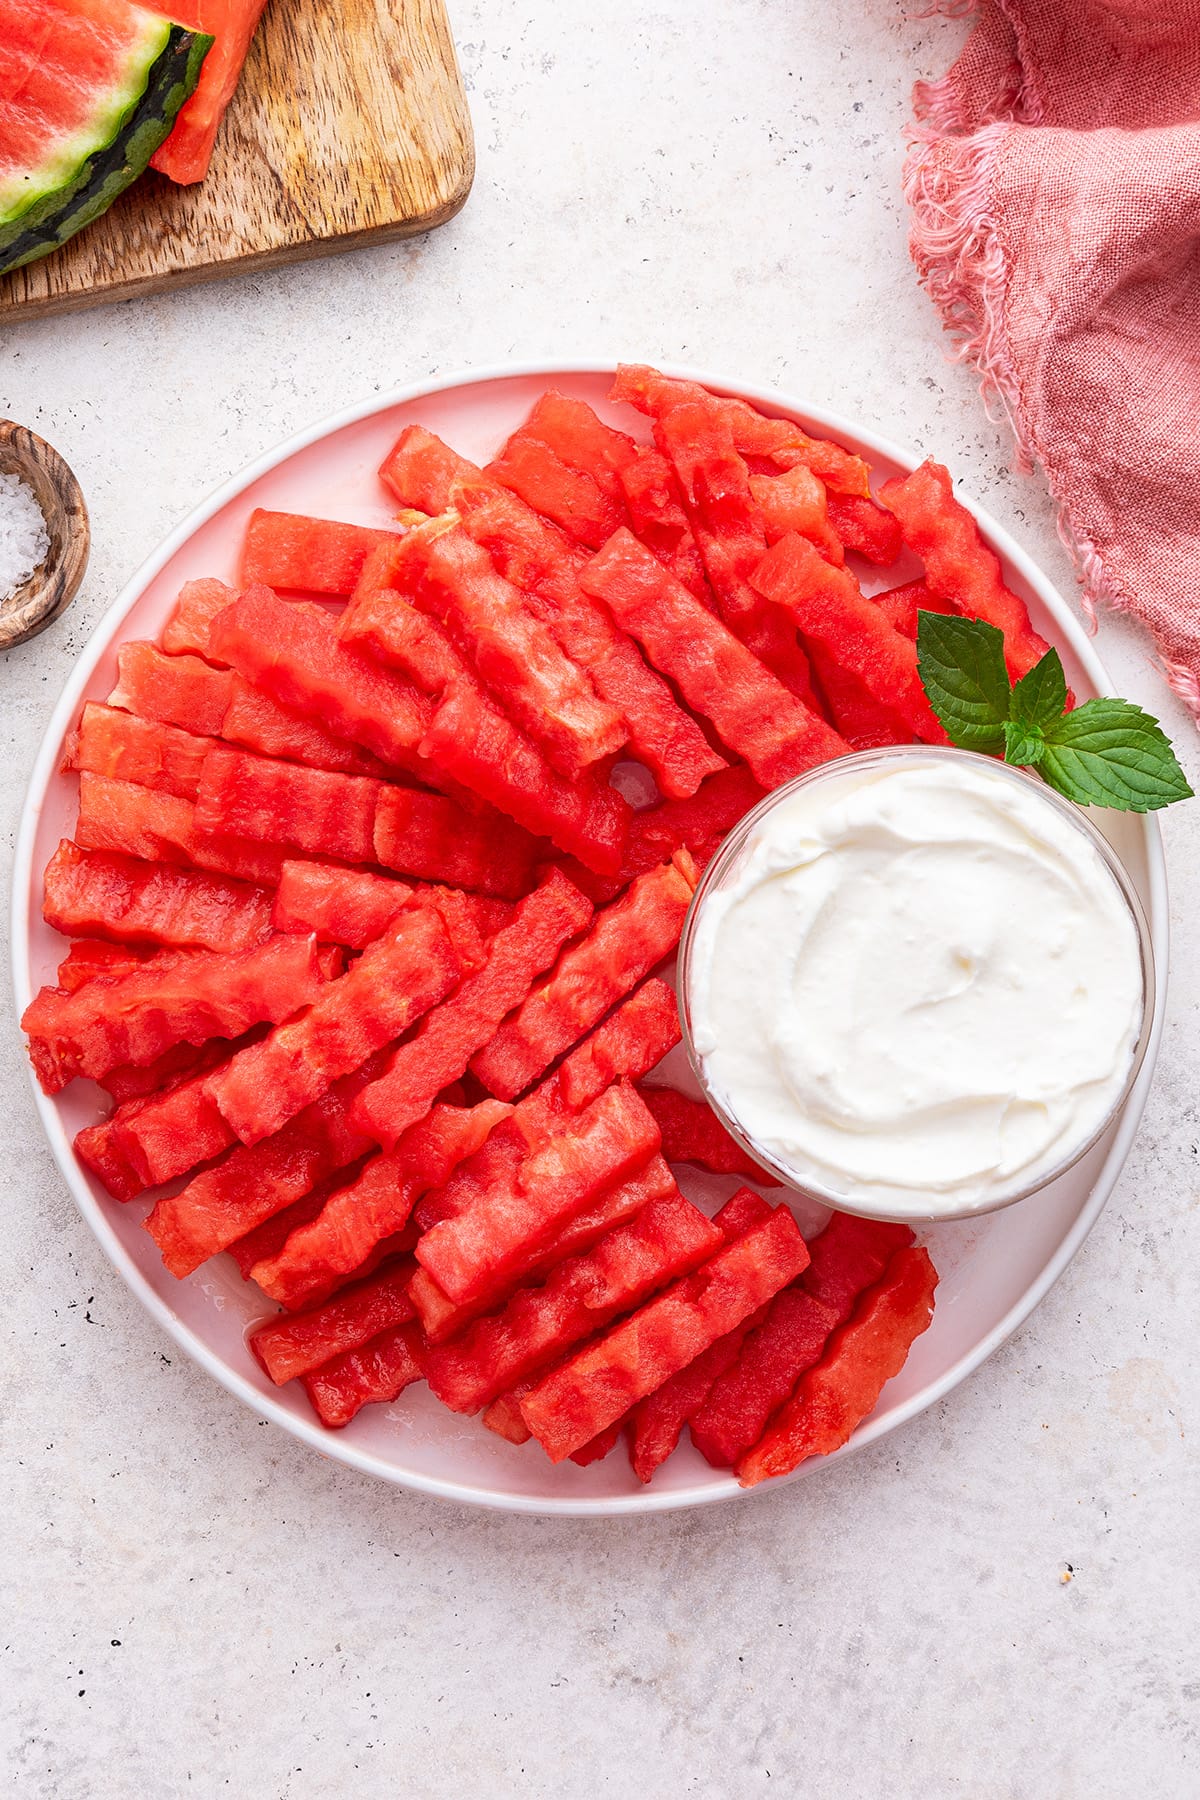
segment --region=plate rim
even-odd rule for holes
[[[399,1470],[339,1433],[326,1432],[262,1393],[204,1342],[159,1295],[119,1241],[100,1203],[84,1182],[52,1097],[43,1093],[24,1057],[40,1123],[72,1198],[108,1259],[141,1304],[187,1355],[231,1394],[324,1457],[399,1487],[463,1505],[543,1516],[608,1517],[649,1514],[728,1501],[774,1491],[851,1456],[935,1405],[984,1363],[1030,1316],[1072,1261],[1101,1214],[1119,1178],[1145,1109],[1162,1038],[1168,982],[1169,928],[1165,854],[1157,817],[1140,815],[1147,866],[1147,914],[1158,979],[1155,1011],[1145,1059],[1092,1188],[1073,1225],[1021,1297],[983,1339],[926,1388],[862,1426],[833,1456],[810,1460],[785,1477],[744,1490],[730,1477],[698,1487],[637,1492],[617,1497],[506,1495],[468,1482]],[[376,414],[458,388],[514,380],[611,375],[616,364],[607,358],[511,361],[455,370],[395,387],[335,411],[260,454],[199,502],[140,564],[90,631],[44,729],[21,808],[11,874],[11,968],[18,1020],[29,1000],[30,896],[34,844],[46,795],[57,770],[57,753],[92,673],[143,592],[168,562],[210,518],[271,470],[323,439]],[[909,470],[923,459],[905,446],[836,412],[810,405],[783,388],[749,383],[688,365],[661,363],[664,373],[802,420],[836,437],[843,434]],[[958,494],[987,537],[1039,595],[1102,695],[1114,690],[1086,632],[1050,579],[1000,524],[968,494]]]

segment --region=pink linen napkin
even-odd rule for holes
[[[968,357],[1007,411],[1025,462],[1040,461],[1060,509],[1060,530],[1075,558],[1089,612],[1098,600],[1136,614],[1154,633],[1171,684],[1200,718],[1200,0],[985,0],[964,53],[942,81],[918,85],[906,189],[913,211],[911,249],[923,282]]]

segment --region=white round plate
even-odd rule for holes
[[[343,412],[267,454],[194,511],[135,575],[96,630],[55,710],[37,760],[21,822],[15,865],[13,945],[18,1011],[55,969],[63,943],[40,919],[41,871],[76,817],[76,781],[57,772],[63,740],[85,698],[104,698],[114,682],[117,646],[125,639],[156,636],[183,581],[207,575],[234,580],[244,523],[254,507],[301,511],[380,526],[390,523],[389,499],[375,475],[401,428],[420,421],[470,457],[486,461],[549,384],[579,396],[630,431],[640,427],[630,414],[605,402],[611,369],[556,364],[460,374],[407,388]],[[66,1182],[107,1255],[153,1316],[191,1356],[245,1403],[322,1452],[366,1473],[460,1502],[542,1513],[618,1514],[716,1502],[742,1493],[731,1476],[712,1470],[685,1441],[646,1489],[636,1482],[620,1450],[588,1469],[550,1465],[537,1446],[511,1447],[481,1426],[442,1408],[423,1386],[408,1390],[394,1405],[370,1407],[340,1434],[322,1431],[297,1388],[271,1385],[245,1346],[245,1330],[267,1309],[223,1256],[180,1283],[167,1274],[141,1224],[149,1203],[117,1204],[89,1177],[71,1153],[73,1134],[102,1115],[100,1090],[79,1082],[52,1099],[35,1087],[39,1114]],[[1167,908],[1161,840],[1154,820],[1110,814],[1103,823],[1140,893],[1149,920],[1159,980],[1150,1049],[1124,1115],[1086,1159],[1040,1196],[977,1221],[936,1226],[924,1233],[941,1275],[934,1322],[841,1456],[893,1430],[947,1393],[1006,1339],[1042,1298],[1081,1244],[1112,1190],[1143,1111],[1161,1032],[1167,962]],[[1014,590],[1028,602],[1035,626],[1060,647],[1070,683],[1080,697],[1112,692],[1101,665],[1063,600],[1006,533],[972,507]],[[811,410],[783,394],[751,388],[699,370],[672,370],[836,438],[868,457],[880,481],[920,459],[846,421]],[[706,1205],[725,1197],[735,1184],[710,1178],[684,1179],[685,1189]],[[800,1466],[802,1476],[822,1466],[820,1459]],[[886,585],[906,576],[899,564]]]

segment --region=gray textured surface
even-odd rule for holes
[[[0,1101],[11,1135],[3,1166],[3,1591],[0,1597],[0,1769],[16,1792],[42,1797],[508,1795],[813,1796],[815,1800],[1084,1800],[1200,1793],[1195,1650],[1197,1482],[1184,1431],[1197,1415],[1195,1333],[1200,1197],[1197,1108],[1200,816],[1185,807],[1165,820],[1175,904],[1172,1003],[1158,1079],[1138,1145],[1112,1204],[1072,1269],[1018,1337],[941,1407],[831,1475],[730,1509],[615,1524],[479,1516],[392,1491],[324,1463],[243,1410],[163,1340],[100,1257],[41,1144],[11,1023],[4,1019]],[[193,501],[256,453],[340,404],[424,373],[514,356],[663,355],[780,383],[943,457],[1069,592],[1072,580],[1039,485],[1011,474],[1005,431],[986,420],[968,375],[953,368],[907,263],[897,182],[910,82],[942,69],[962,25],[902,20],[890,1],[714,0],[581,9],[544,0],[458,0],[454,15],[478,133],[479,177],[466,213],[432,239],[9,332],[0,351],[1,409],[49,435],[78,470],[94,510],[95,551],[88,583],[66,620],[0,667],[0,835],[8,855],[34,747],[74,655],[117,587]],[[1134,633],[1106,620],[1099,645],[1122,689],[1167,718],[1196,778],[1196,741]]]

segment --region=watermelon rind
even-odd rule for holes
[[[169,134],[180,108],[193,92],[213,37],[147,14],[147,28],[132,49],[121,84],[107,92],[87,131],[75,133],[70,143],[57,145],[39,169],[29,171],[19,201],[7,193],[0,197],[0,274],[49,254],[104,211],[145,170],[152,155]]]

